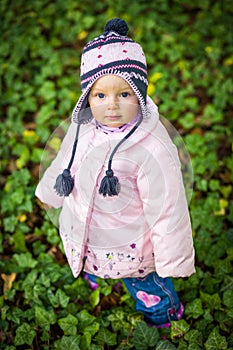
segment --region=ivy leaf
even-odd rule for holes
[[[85,328],[84,334],[89,333],[87,334],[91,334],[91,336],[92,336],[97,333],[100,327],[100,324],[97,322],[95,322],[90,325],[86,327]]]
[[[60,350],[80,350],[79,344],[80,342],[80,336],[74,335],[76,336],[64,336],[62,337],[58,347],[57,349]]]
[[[66,308],[67,304],[68,306],[69,301],[69,297],[60,289],[59,288],[56,292],[56,296],[58,300],[59,305],[60,305],[64,308]]]
[[[89,314],[87,310],[83,310],[78,313],[77,317],[79,321],[79,329],[81,332],[86,330],[87,326],[91,325],[96,319],[95,317]]]
[[[95,340],[96,340],[98,344],[105,345],[113,346],[117,344],[116,336],[117,335],[112,333],[107,329],[101,328],[97,335],[96,334]]]
[[[229,308],[233,307],[232,306],[233,296],[233,290],[228,290],[224,292],[223,297],[223,301],[224,305],[228,307]]]
[[[202,308],[202,304],[200,299],[196,299],[186,305],[185,312],[188,316],[188,318],[192,317],[192,318],[196,319],[202,315],[204,314],[204,312]]]
[[[59,319],[58,322],[59,325],[62,330],[63,330],[65,336],[66,335],[76,335],[77,331],[77,327],[76,326],[78,323],[78,319],[72,315],[70,313],[67,317]]]
[[[171,321],[171,338],[173,339],[181,337],[186,333],[189,331],[190,327],[188,323],[184,320],[179,320],[181,321]]]
[[[163,340],[159,341],[155,349],[156,350],[174,350],[178,349],[169,341],[167,340]]]
[[[26,253],[16,254],[14,255],[14,259],[15,259],[19,266],[19,267],[24,268],[33,268],[39,263],[34,259],[32,258],[32,254],[28,252]]]
[[[36,336],[36,331],[32,329],[30,325],[27,323],[23,323],[22,325],[18,327],[16,331],[16,335],[14,344],[17,346],[19,346],[25,344],[31,345],[35,336]]]
[[[133,335],[133,339],[135,347],[138,350],[147,350],[150,345],[151,347],[156,345],[159,339],[159,333],[157,329],[156,328],[148,327],[144,321],[138,321],[136,325]]]
[[[198,345],[194,343],[192,343],[188,346],[188,350],[202,350],[203,348]]]
[[[203,341],[201,332],[197,330],[192,330],[185,334],[184,339],[188,341],[189,342],[189,346],[193,345],[197,347],[198,348],[199,346],[202,350],[203,348]]]
[[[130,328],[130,324],[124,320],[125,315],[124,314],[123,310],[116,310],[116,311],[110,314],[107,318],[110,322],[111,320],[111,326],[114,332],[116,332],[122,329],[126,330],[126,329]]]
[[[99,304],[100,300],[100,289],[98,288],[90,294],[89,300],[92,307],[93,308]]]
[[[15,216],[11,215],[12,216],[6,217],[3,219],[4,228],[6,232],[13,232],[15,231],[15,227],[17,223],[17,218]]]
[[[22,231],[18,231],[14,233],[12,237],[13,239],[13,241],[15,252],[20,253],[26,252],[27,250],[27,248],[25,242],[25,236]]]
[[[227,316],[230,316],[228,317],[233,318],[233,308],[231,308],[231,309],[227,311]]]
[[[200,291],[201,299],[207,306],[210,310],[212,310],[217,309],[217,310],[221,309],[221,300],[219,294],[215,293],[216,294],[210,295],[208,294]]]
[[[57,319],[57,318],[53,310],[50,310],[48,311],[38,306],[36,306],[35,309],[35,318],[37,325],[41,327],[43,330],[47,331],[50,329],[50,325],[55,324]]]
[[[211,333],[210,334],[207,340],[204,345],[206,350],[227,350],[227,342],[225,337],[220,335],[218,327],[215,327]]]

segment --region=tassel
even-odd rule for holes
[[[102,180],[100,185],[99,192],[101,195],[102,193],[104,197],[118,195],[120,191],[120,186],[118,178],[116,177],[111,169],[110,169],[106,171],[106,175]]]
[[[68,195],[72,192],[74,185],[74,179],[71,175],[70,170],[73,163],[76,151],[80,126],[82,124],[78,123],[77,129],[76,132],[75,139],[72,150],[71,158],[68,166],[63,172],[63,173],[58,176],[55,183],[54,188],[59,196],[70,196]]]
[[[59,175],[56,180],[56,185],[55,183],[54,188],[59,196],[70,196],[68,195],[72,192],[74,185],[74,181],[73,177],[72,177],[69,169],[65,169],[62,174]]]

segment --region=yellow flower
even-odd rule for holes
[[[19,222],[25,222],[27,218],[28,217],[24,214],[22,214],[17,217],[17,218]]]
[[[226,209],[228,206],[228,201],[224,199],[220,199],[219,202],[219,210],[214,212],[214,215],[217,216],[224,216],[226,211]]]
[[[151,83],[156,83],[158,80],[162,78],[163,74],[159,72],[157,72],[153,73],[150,77],[150,79],[149,79]]]
[[[30,138],[35,136],[35,134],[36,136],[35,131],[31,130],[24,130],[23,133],[23,137],[30,137]]]
[[[83,40],[87,37],[88,33],[87,31],[83,30],[78,33],[78,38],[79,40]]]
[[[211,46],[207,46],[206,48],[205,46],[205,50],[207,53],[211,53],[213,50],[213,48]]]
[[[151,83],[149,83],[148,87],[148,91],[147,92],[149,96],[152,96],[155,92],[156,89],[155,84]]]

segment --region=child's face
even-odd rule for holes
[[[118,76],[114,75],[107,75],[98,79],[92,87],[88,99],[93,116],[97,121],[108,126],[113,127],[118,127],[127,123],[134,119],[138,113],[139,107],[138,99],[130,86],[124,79]]]

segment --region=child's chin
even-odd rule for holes
[[[116,123],[112,122],[113,123],[110,122],[105,125],[109,126],[107,127],[118,128],[124,125],[123,123],[119,123],[115,122]]]

